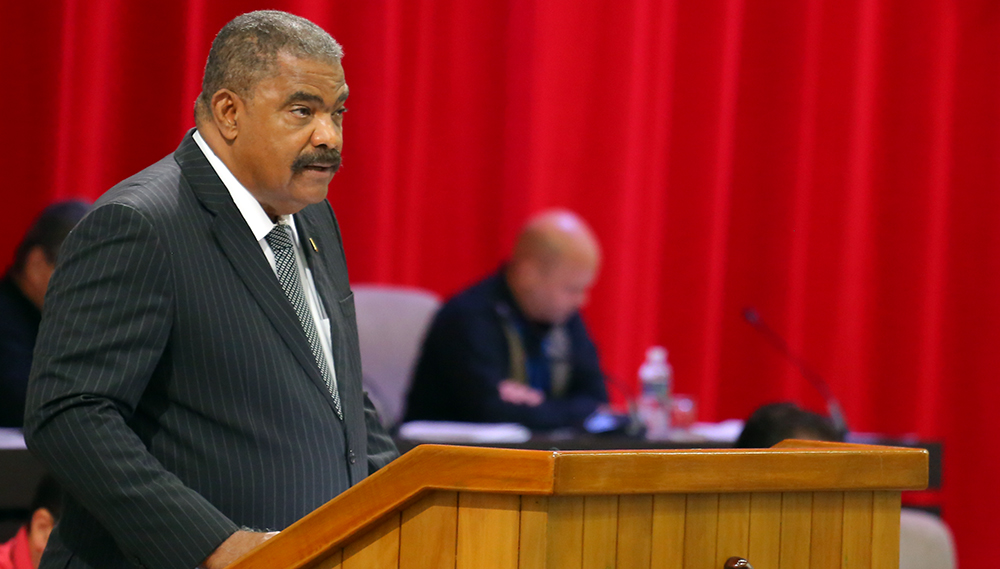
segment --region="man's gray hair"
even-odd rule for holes
[[[286,53],[295,57],[332,63],[340,61],[344,56],[342,46],[324,30],[309,20],[282,11],[265,10],[247,13],[234,18],[220,30],[213,42],[204,71],[202,90],[196,107],[206,111],[210,108],[212,95],[225,87],[246,98],[250,98],[258,82],[275,74],[278,53]]]

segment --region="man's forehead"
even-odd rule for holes
[[[278,64],[271,75],[261,81],[258,87],[273,91],[277,90],[284,105],[298,102],[331,105],[343,103],[349,95],[349,91],[342,67],[338,62],[286,56],[278,59]]]
[[[314,92],[310,89],[297,90],[293,92],[284,100],[283,105],[288,105],[296,103],[311,103],[320,105],[333,104],[339,104],[344,102],[348,98],[349,92],[346,83],[340,91],[336,99],[332,101],[327,101],[321,94]]]

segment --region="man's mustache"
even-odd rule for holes
[[[332,166],[333,172],[336,173],[339,169],[341,165],[341,153],[335,148],[324,148],[308,154],[297,157],[292,165],[292,171],[296,174],[301,173],[307,167],[319,164],[328,165]]]

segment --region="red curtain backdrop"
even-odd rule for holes
[[[0,66],[4,135],[0,259],[6,260],[30,219],[54,198],[96,197],[116,182],[172,151],[188,127],[204,61],[214,32],[238,12],[277,7],[308,17],[330,30],[346,47],[345,69],[351,90],[343,167],[329,194],[342,223],[353,281],[417,285],[447,295],[499,266],[524,218],[551,205],[573,208],[593,224],[606,249],[606,262],[586,314],[611,379],[631,391],[646,346],[668,346],[679,392],[695,394],[703,421],[745,416],[763,402],[791,398],[818,410],[823,403],[789,364],[741,319],[743,307],[752,307],[833,385],[854,430],[945,440],[944,515],[956,533],[962,566],[986,565],[1000,530],[1000,498],[992,473],[1000,469],[996,404],[1000,399],[1000,96],[1000,0],[513,0],[249,1],[5,0],[0,21]]]

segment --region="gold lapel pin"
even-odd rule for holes
[[[308,239],[314,251],[318,253],[318,248],[316,244],[313,239],[314,238],[310,238]]]

